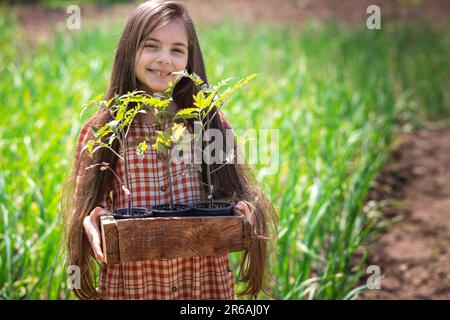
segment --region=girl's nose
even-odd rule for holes
[[[170,57],[169,53],[168,53],[163,50],[162,51],[161,49],[160,54],[157,59],[158,64],[159,63],[163,63],[167,64],[170,63]]]

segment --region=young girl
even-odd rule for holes
[[[77,143],[72,171],[69,177],[63,204],[63,212],[66,228],[66,238],[69,264],[79,266],[81,270],[81,286],[73,291],[79,299],[235,299],[234,278],[227,255],[145,261],[116,264],[106,264],[101,245],[99,226],[100,217],[118,208],[126,207],[126,197],[117,180],[109,170],[101,171],[97,168],[85,170],[91,163],[108,162],[123,181],[122,162],[107,148],[99,149],[91,160],[86,152],[81,152],[83,145],[93,137],[91,126],[100,127],[112,120],[109,113],[100,108],[82,128]],[[174,78],[171,72],[184,70],[199,75],[207,84],[207,78],[201,51],[194,26],[185,6],[177,1],[147,1],[132,12],[123,31],[116,53],[109,88],[105,95],[104,100],[138,89],[151,94],[164,91]],[[246,166],[232,163],[213,173],[214,199],[227,199],[237,201],[236,208],[250,219],[255,236],[248,250],[244,252],[239,271],[240,280],[245,282],[247,286],[240,294],[256,297],[262,289],[267,295],[268,238],[270,226],[276,226],[276,215],[272,206],[255,182]],[[134,195],[133,206],[147,207],[168,202],[168,190],[163,171],[163,161],[157,157],[155,152],[148,152],[145,158],[137,161],[132,141],[129,148],[131,189]],[[205,190],[200,181],[206,182],[206,177],[194,169],[186,171],[180,179],[174,179],[175,203],[193,203],[205,200]],[[151,114],[140,114],[131,125],[129,139],[136,143],[155,134]],[[192,95],[197,92],[194,84],[184,77],[174,88],[174,111],[181,107],[188,108],[193,106]],[[212,122],[210,127],[221,130],[225,138],[225,130],[231,128],[223,113],[219,112]],[[96,286],[96,262],[100,263],[99,287]],[[118,145],[113,145],[114,150],[118,151]]]

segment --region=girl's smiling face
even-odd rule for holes
[[[174,20],[163,26],[152,31],[143,42],[136,54],[135,74],[136,74],[138,89],[145,91],[150,94],[166,90],[169,82],[175,80],[175,75],[170,75],[171,72],[184,70],[187,66],[188,58],[188,39],[186,29],[182,22],[178,20]]]

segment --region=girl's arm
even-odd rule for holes
[[[85,216],[83,220],[83,225],[84,231],[90,243],[92,249],[97,260],[101,262],[106,262],[101,248],[100,217],[109,213],[107,208],[109,207],[107,194],[106,192],[104,199],[91,211],[89,215]],[[73,197],[73,201],[83,201],[83,192],[88,192],[85,190],[80,190],[79,186],[85,177],[86,167],[92,164],[92,160],[86,151],[81,153],[82,147],[93,137],[90,135],[91,129],[91,125],[88,121],[82,128],[76,144],[74,172],[76,176],[75,188]]]

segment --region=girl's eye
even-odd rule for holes
[[[151,44],[147,44],[143,47],[146,48],[158,48],[158,46]],[[183,51],[179,49],[173,49],[172,51],[179,53],[181,53],[182,55]]]

